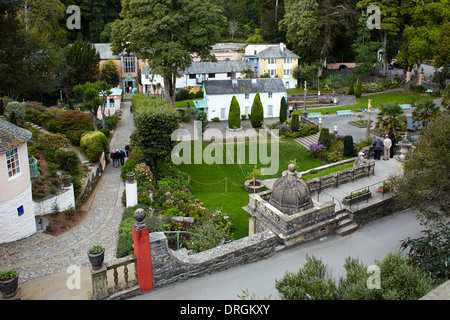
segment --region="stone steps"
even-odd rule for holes
[[[337,216],[339,220],[337,227],[334,231],[337,235],[344,236],[349,234],[357,230],[358,226],[357,224],[353,222],[353,219],[349,216],[348,212],[344,210],[338,213]]]
[[[315,134],[303,137],[295,138],[294,140],[298,143],[303,146],[307,149],[309,149],[309,146],[314,143],[318,142],[319,136],[321,134],[317,133]]]

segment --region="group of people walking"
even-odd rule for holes
[[[374,140],[373,144],[375,153],[374,155],[374,159],[376,160],[380,160],[381,156],[381,154],[384,150],[384,153],[383,160],[389,160],[389,158],[393,158],[395,150],[395,145],[396,141],[395,134],[391,133],[390,135],[386,134],[384,138],[384,140],[382,137],[378,137]]]
[[[112,160],[113,167],[116,167],[123,166],[125,162],[125,157],[128,157],[129,155],[129,147],[127,144],[125,147],[125,151],[117,149],[116,150],[111,152],[110,156]]]

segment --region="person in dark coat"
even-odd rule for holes
[[[111,160],[112,158],[112,164],[114,168],[115,166],[115,154],[113,150],[110,154]]]
[[[120,157],[120,153],[118,149],[116,149],[115,153],[114,151],[115,167],[118,167],[119,165]]]
[[[395,153],[396,142],[396,138],[394,133],[391,133],[390,136],[391,142],[392,140],[392,145],[390,149],[390,158],[393,158]]]
[[[126,146],[125,144],[125,149],[126,157],[129,157],[129,153],[130,149],[128,143]]]
[[[124,164],[125,152],[122,150],[121,149],[119,153],[120,155],[120,159],[119,157],[120,161],[120,165],[123,166]]]
[[[376,160],[380,160],[381,154],[383,150],[383,142],[378,136],[375,141],[373,143],[375,153],[374,158]]]

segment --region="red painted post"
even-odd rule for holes
[[[137,277],[138,283],[141,289],[141,293],[150,292],[153,288],[152,274],[151,263],[151,255],[149,234],[149,230],[143,221],[145,217],[145,211],[142,209],[136,209],[134,216],[137,221],[133,227],[134,253],[137,259],[136,263]]]

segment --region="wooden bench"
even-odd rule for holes
[[[319,112],[320,113],[308,113],[307,118],[309,119],[318,118],[322,116],[323,115]]]
[[[339,110],[338,112],[337,110],[337,115],[340,116],[344,116],[351,115],[353,114],[351,110]]]

